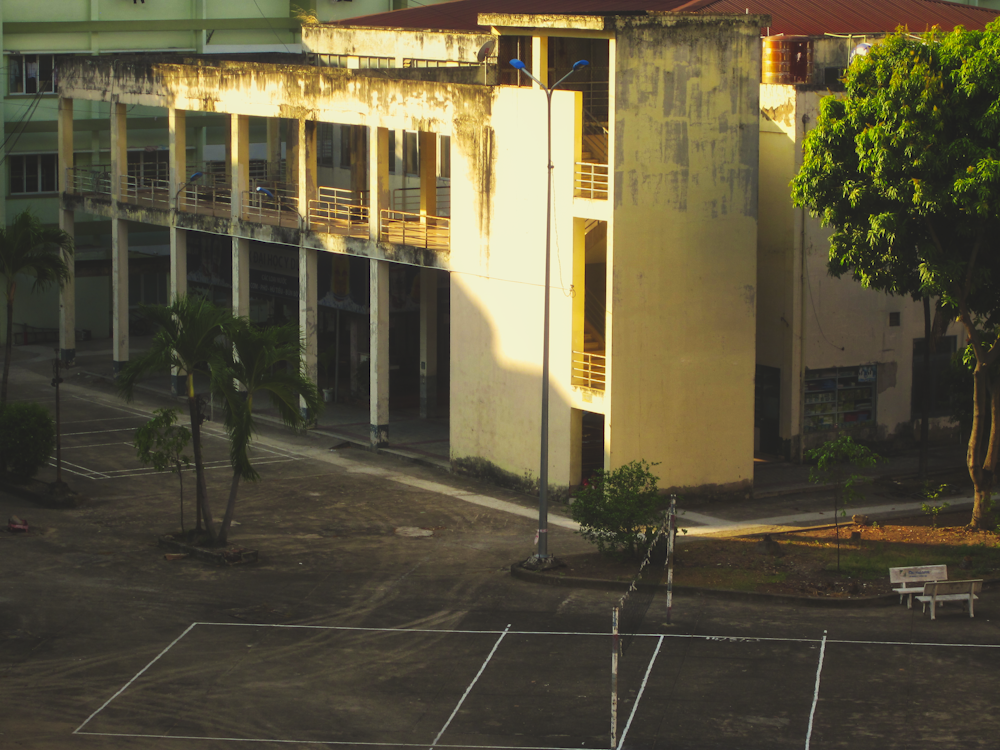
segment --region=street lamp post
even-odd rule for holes
[[[541,434],[539,486],[539,518],[537,551],[526,563],[535,570],[552,565],[552,559],[548,552],[547,537],[547,515],[549,406],[549,360],[551,233],[552,183],[552,116],[551,111],[552,93],[573,73],[589,65],[589,61],[581,60],[573,64],[572,69],[551,86],[545,84],[527,70],[525,63],[518,59],[511,59],[511,66],[523,72],[544,90],[547,100],[547,183],[544,291],[542,381]]]

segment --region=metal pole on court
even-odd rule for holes
[[[616,606],[612,611],[612,669],[611,692],[611,715],[610,746],[611,750],[615,750],[617,743],[617,703],[618,689],[617,684],[619,652],[620,654],[619,631],[618,621],[619,615],[619,610]]]
[[[675,537],[676,515],[676,495],[671,495],[670,507],[668,517],[667,556],[667,611],[666,618],[668,625],[671,621],[672,595],[673,563]]]

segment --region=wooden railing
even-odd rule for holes
[[[445,217],[425,215],[414,213],[383,209],[380,213],[380,225],[379,240],[434,250],[445,251],[450,250],[450,219]]]
[[[601,200],[608,200],[608,165],[586,162],[577,162],[575,173],[575,196],[580,197]]]
[[[606,356],[592,353],[573,351],[571,385],[604,391],[606,378]]]

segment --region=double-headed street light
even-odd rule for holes
[[[550,266],[551,244],[552,176],[552,119],[551,104],[553,91],[575,72],[589,65],[589,61],[581,60],[573,64],[572,69],[550,87],[530,73],[524,63],[518,59],[511,59],[511,66],[524,73],[544,90],[547,98],[547,179],[546,224],[543,331],[542,386],[540,467],[539,484],[539,519],[537,552],[527,561],[532,568],[544,568],[551,564],[552,559],[548,553],[547,533],[548,440],[549,404],[549,339],[550,317]]]

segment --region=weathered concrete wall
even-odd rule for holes
[[[474,272],[451,274],[451,456],[459,468],[526,488],[538,481],[539,467],[546,202],[546,98],[540,90],[499,88],[491,113],[492,141],[476,140],[476,122],[469,121],[470,135],[457,128],[453,141],[465,144],[459,152],[479,155],[481,160],[452,160],[453,266],[463,268],[478,266]],[[574,143],[562,134],[573,133],[577,93],[557,92],[553,97],[553,180],[550,375],[550,485],[564,492],[569,482],[570,423],[569,390],[572,336],[573,195]],[[461,227],[460,216],[482,216],[482,225]],[[469,205],[480,201],[485,186],[488,205]],[[485,185],[483,171],[488,167],[493,176]]]
[[[615,102],[614,209],[609,255],[611,392],[606,434],[611,468],[641,458],[657,463],[662,486],[724,491],[747,490],[752,482],[758,135],[759,31],[743,17],[711,18],[671,17],[663,19],[619,19],[616,52]]]
[[[476,62],[479,49],[494,36],[486,33],[441,32],[421,30],[326,26],[305,26],[302,32],[303,50],[314,53],[392,58],[399,61],[400,68],[404,59],[457,61],[462,62]]]

